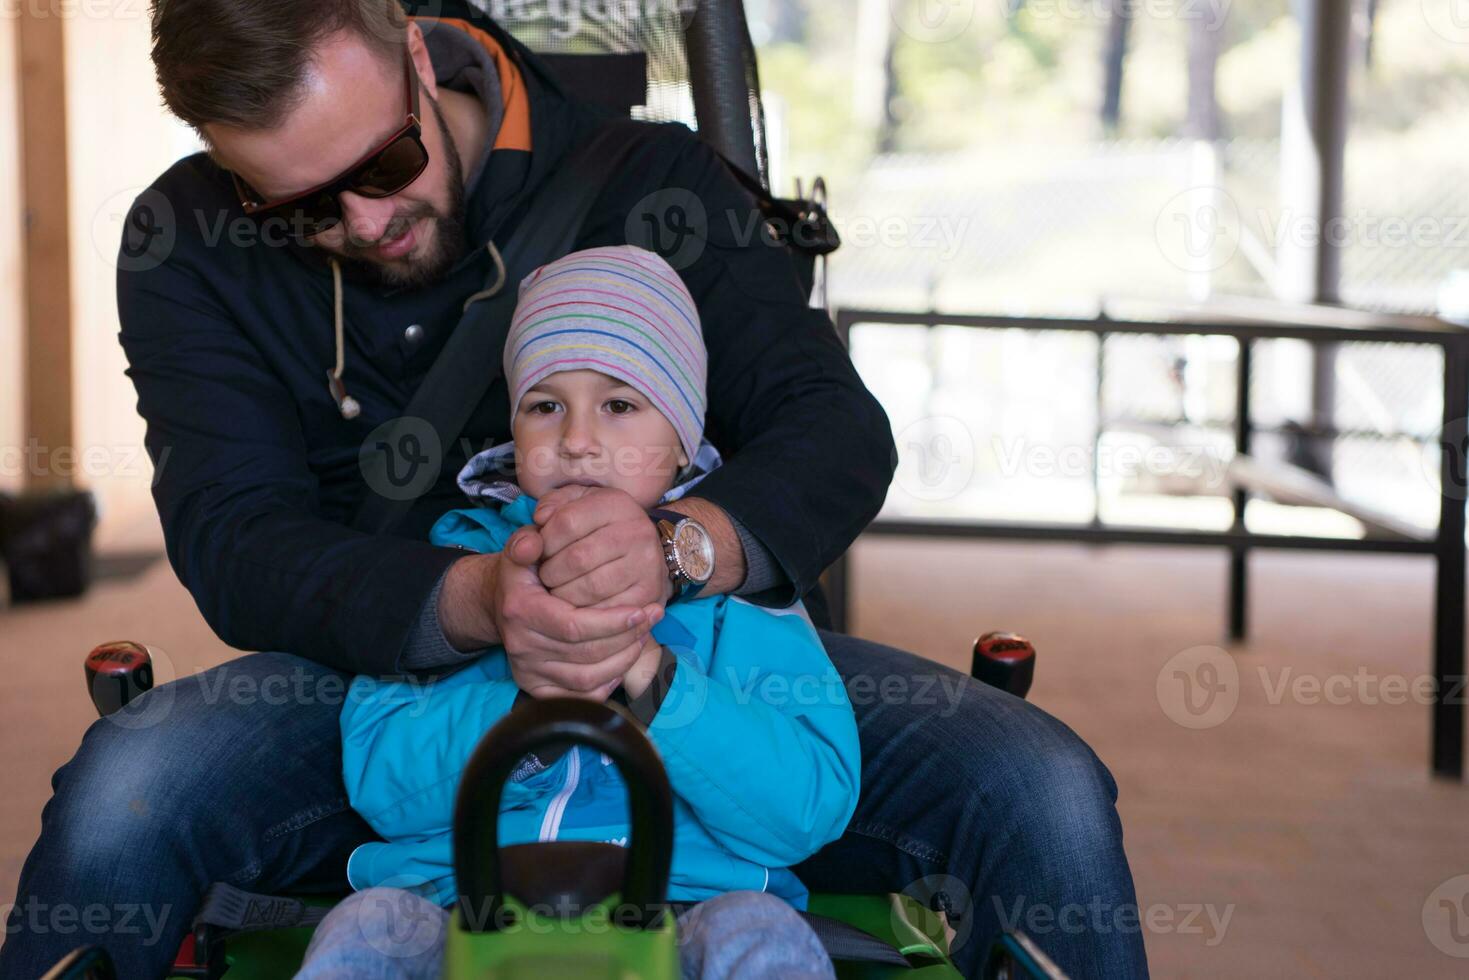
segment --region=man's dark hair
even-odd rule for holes
[[[305,96],[304,84],[317,43],[344,30],[355,32],[390,65],[401,60],[407,18],[398,0],[155,0],[152,15],[152,58],[163,98],[167,108],[202,135],[206,122],[253,130],[276,126]]]

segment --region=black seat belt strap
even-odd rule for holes
[[[298,927],[314,927],[325,917],[331,907],[314,906],[292,897],[266,895],[248,892],[222,882],[214,882],[206,892],[194,921],[195,928],[202,924],[215,926],[229,934]]]
[[[501,252],[507,280],[497,295],[470,304],[404,411],[373,446],[364,447],[361,462],[367,490],[351,526],[374,535],[389,532],[404,518],[421,492],[436,483],[445,453],[460,435],[468,419],[502,371],[501,358],[521,280],[533,270],[572,251],[586,217],[612,173],[620,171],[644,132],[628,118],[609,121],[585,143],[569,151],[554,173],[544,181]],[[438,450],[422,443],[431,433],[438,441]],[[432,467],[432,480],[419,468]]]

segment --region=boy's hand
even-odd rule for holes
[[[645,639],[642,652],[632,667],[621,680],[629,698],[639,698],[655,679],[661,660],[661,645],[650,637]]]
[[[578,607],[664,606],[672,595],[672,584],[668,576],[657,528],[647,513],[625,490],[567,485],[547,493],[538,503],[534,516],[542,537],[545,557],[539,568],[540,579],[552,596]]]

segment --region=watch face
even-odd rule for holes
[[[713,571],[714,557],[712,543],[703,527],[692,521],[682,521],[675,532],[674,549],[683,572],[693,583],[702,585],[708,581]]]

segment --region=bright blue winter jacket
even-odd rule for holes
[[[861,772],[855,718],[843,685],[800,605],[774,610],[723,595],[671,603],[652,635],[678,659],[671,686],[648,729],[675,792],[675,836],[669,898],[674,901],[700,901],[733,890],[769,891],[804,909],[808,891],[789,869],[841,834],[855,809]],[[344,776],[351,804],[385,840],[359,846],[350,857],[347,876],[355,889],[384,884],[410,888],[446,906],[455,899],[451,833],[453,804],[460,774],[482,735],[510,710],[518,693],[502,647],[453,674],[429,683],[358,677],[341,715]],[[626,844],[629,832],[623,783],[616,767],[598,752],[581,747],[504,788],[500,828],[501,845],[551,840],[592,840]],[[499,551],[516,528],[531,521],[535,500],[523,495],[510,504],[452,511],[435,524],[432,541],[482,552]]]

